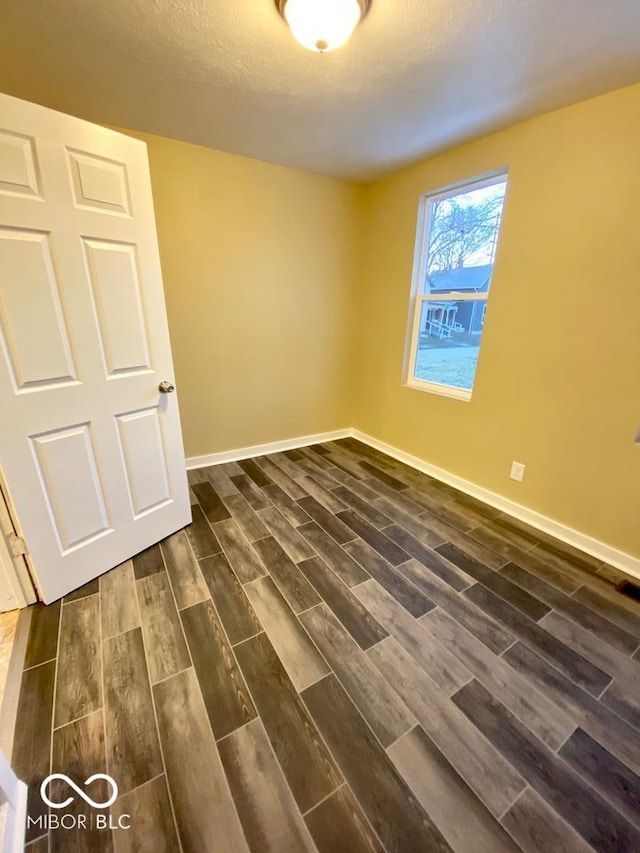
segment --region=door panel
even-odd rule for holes
[[[49,235],[32,231],[0,229],[0,327],[1,341],[16,390],[20,391],[61,381],[74,381],[75,371],[70,350],[67,330],[49,244]],[[39,306],[36,314],[31,308],[35,305]]]
[[[91,539],[112,531],[107,515],[103,488],[97,469],[96,460],[90,433],[90,424],[82,424],[71,428],[58,430],[45,435],[30,437],[34,451],[36,468],[40,478],[47,506],[62,554]],[[72,470],[73,478],[68,477]]]
[[[10,132],[0,132],[0,193],[11,195],[22,195],[34,197],[39,197],[40,193],[35,162],[34,139]]]
[[[125,465],[131,505],[135,518],[169,501],[171,497],[160,422],[159,406],[117,416],[122,453]]]
[[[176,394],[162,395],[157,388],[161,380],[174,381],[145,144],[128,137],[17,99],[0,96],[0,345],[4,352],[0,357],[0,462],[16,509],[44,601],[54,600],[190,522],[190,510]]]
[[[79,208],[119,214],[128,216],[131,214],[130,197],[126,165],[78,151],[68,150],[69,162],[72,178],[74,205]]]
[[[110,377],[134,370],[138,371],[151,368],[146,328],[144,318],[135,245],[84,239],[84,243],[107,373]]]

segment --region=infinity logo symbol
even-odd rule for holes
[[[88,796],[88,794],[77,786],[72,779],[63,774],[55,773],[44,779],[40,788],[40,793],[43,801],[52,808],[60,809],[67,807],[74,799],[73,795],[67,798],[64,802],[58,803],[52,801],[47,795],[47,790],[51,782],[57,779],[63,780],[83,799],[91,806],[98,809],[103,809],[108,807],[115,802],[118,794],[118,787],[113,778],[105,774],[98,773],[91,776],[83,782],[85,787],[99,779],[103,779],[107,781],[111,788],[111,796],[106,802],[102,803],[96,802]]]

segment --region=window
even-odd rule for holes
[[[474,181],[456,188],[426,195],[421,200],[408,337],[406,382],[409,386],[467,400],[471,398],[485,318],[507,182],[506,173]]]

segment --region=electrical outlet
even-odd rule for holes
[[[525,472],[525,464],[514,461],[512,463],[510,475],[511,479],[521,482],[523,481]]]

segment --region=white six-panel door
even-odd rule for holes
[[[159,392],[160,381],[174,381],[145,143],[74,118],[0,94],[0,464],[14,504],[43,599],[49,603],[191,521],[177,395]]]

